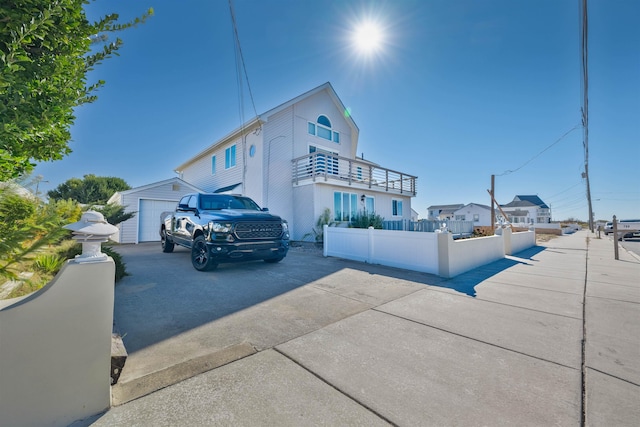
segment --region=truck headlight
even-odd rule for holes
[[[289,231],[288,224],[285,220],[284,222],[283,220],[282,225],[283,238],[288,239],[289,239]]]
[[[214,233],[230,233],[231,231],[232,225],[227,223],[221,223],[213,221],[209,221],[209,230]]]

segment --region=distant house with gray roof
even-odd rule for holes
[[[507,220],[513,224],[532,225],[543,224],[547,224],[551,222],[551,211],[549,206],[545,203],[536,195],[516,195],[512,201],[508,204],[500,205],[505,214],[508,216]]]

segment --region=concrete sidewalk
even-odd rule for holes
[[[446,281],[434,276],[292,252],[280,270],[269,270],[268,277],[281,287],[258,302],[200,322],[186,332],[175,333],[136,349],[131,356],[132,371],[139,371],[138,379],[130,378],[131,389],[141,377],[153,382],[154,371],[171,378],[171,367],[162,365],[176,360],[186,379],[113,408],[106,413],[76,425],[112,426],[225,425],[470,425],[594,425],[640,425],[640,261],[621,248],[619,261],[613,260],[613,244],[609,238],[597,239],[588,231],[579,231]],[[151,289],[134,276],[118,293],[139,287]],[[216,354],[223,361],[211,362],[203,348],[218,346]],[[156,365],[140,368],[142,360],[157,357]],[[116,321],[125,320],[127,311],[116,307]],[[197,350],[189,360],[180,349],[186,347]],[[130,321],[131,339],[136,339],[135,322]]]

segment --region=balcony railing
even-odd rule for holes
[[[416,183],[417,177],[377,166],[366,162],[329,154],[316,152],[292,160],[292,178],[294,183],[298,184],[302,181],[310,180],[314,182],[320,179],[327,181],[338,181],[344,184],[351,185],[358,184],[372,189],[381,190],[402,194],[416,195]]]

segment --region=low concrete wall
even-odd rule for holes
[[[511,234],[511,251],[506,255],[510,255],[524,250],[532,247],[536,245],[535,231],[527,231],[523,232],[516,232]]]
[[[10,426],[66,426],[77,420],[102,412],[110,407],[110,358],[113,315],[115,265],[112,258],[103,261],[79,263],[74,260],[68,261],[56,277],[42,289],[25,297],[1,301],[0,309],[0,424]]]
[[[370,263],[402,268],[434,274],[438,274],[438,251],[436,234],[419,232],[383,230],[329,227],[325,226],[324,231],[324,255],[337,257]]]
[[[454,240],[451,233],[434,233],[365,229],[354,229],[330,227],[324,226],[324,256],[332,256],[430,273],[450,278],[531,247],[535,246],[535,231],[512,233],[510,228],[500,229],[500,235],[468,239]]]
[[[448,248],[448,267],[444,268],[440,271],[440,276],[450,278],[484,265],[504,258],[505,254],[504,236],[492,236],[459,240],[453,240],[450,234],[444,234]],[[439,243],[445,243],[443,238]]]

